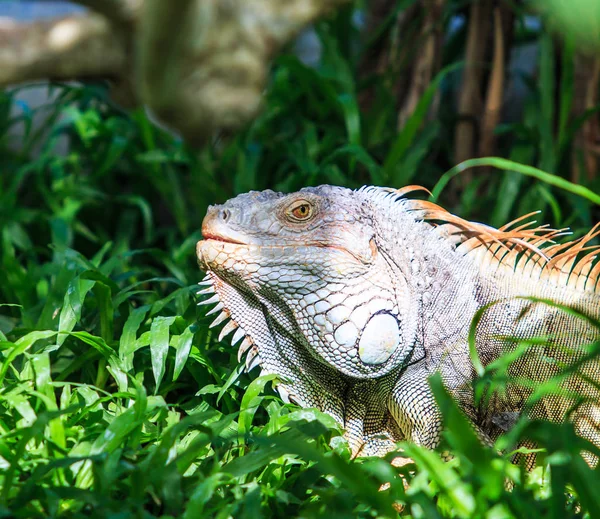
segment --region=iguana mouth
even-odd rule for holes
[[[203,232],[203,241],[209,241],[209,240],[227,243],[235,244],[246,245],[244,242],[220,235],[207,232]]]
[[[246,242],[225,236],[203,231],[203,239],[197,242],[196,249],[198,258],[203,259],[202,251],[203,245],[213,243],[215,247],[219,243],[221,244],[245,246],[249,250],[253,249],[266,252],[267,251],[280,250],[284,248],[290,248],[305,249],[312,247],[322,249],[329,249],[346,255],[354,261],[364,264],[370,263],[377,252],[376,248],[371,247],[372,257],[366,258],[344,247],[327,244],[317,241],[302,243],[261,244],[259,243]],[[204,270],[210,269],[210,262],[205,262]],[[229,252],[233,253],[234,249],[229,248]]]

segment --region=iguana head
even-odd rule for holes
[[[346,375],[361,378],[380,377],[405,362],[413,346],[415,334],[415,305],[402,272],[386,258],[376,214],[364,192],[329,186],[320,186],[285,195],[271,191],[246,193],[208,210],[202,228],[204,239],[196,244],[200,267],[209,273],[210,281],[219,301],[218,306],[239,326],[261,354],[261,342],[272,336],[275,329],[308,350],[314,357]],[[261,311],[265,319],[257,317]]]

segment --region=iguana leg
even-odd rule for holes
[[[424,364],[419,363],[410,366],[403,372],[393,389],[388,404],[389,410],[405,437],[416,444],[429,448],[434,448],[438,445],[443,427],[442,417],[428,382],[429,372]],[[481,442],[489,447],[494,447],[494,442],[491,438],[480,426],[476,424],[472,409],[468,405],[470,391],[465,396],[465,390],[455,389],[450,391],[473,428],[475,433]]]
[[[396,442],[400,440],[402,436],[385,403],[385,399],[383,395],[389,393],[390,387],[388,381],[364,380],[351,384],[345,396],[345,436],[351,449],[352,457],[361,456],[382,456],[391,451],[396,449]]]
[[[402,372],[392,391],[388,401],[388,409],[400,428],[405,437],[416,444],[430,448],[435,448],[439,442],[442,425],[441,416],[428,382],[429,374],[424,363],[420,362],[409,366]]]

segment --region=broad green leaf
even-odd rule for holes
[[[62,345],[67,337],[66,333],[71,332],[81,317],[82,306],[87,294],[95,284],[95,281],[87,280],[83,280],[77,275],[69,285],[63,301],[63,306],[60,313],[59,322],[59,334],[57,338],[57,346]]]
[[[185,330],[177,339],[174,370],[173,377],[173,381],[177,380],[189,356],[195,332],[195,325],[190,325]]]
[[[3,382],[7,372],[15,358],[27,351],[33,344],[39,340],[46,339],[55,336],[58,332],[47,330],[49,331],[34,331],[18,339],[1,364],[0,373],[0,384]],[[4,343],[8,346],[12,345],[14,343]]]
[[[152,364],[152,370],[156,384],[155,393],[157,393],[161,382],[165,372],[166,361],[169,344],[169,328],[177,317],[168,317],[158,316],[153,319],[150,331],[150,345]]]
[[[277,375],[272,374],[260,376],[251,382],[243,396],[241,404],[240,415],[238,421],[238,430],[241,437],[243,437],[249,430],[255,413],[262,400],[258,395],[263,391],[266,384],[276,379]]]
[[[137,332],[147,313],[150,307],[147,305],[131,310],[131,311],[123,328],[119,343],[119,356],[123,362],[124,370],[127,371],[131,370],[133,366],[133,354],[136,348],[135,347]]]

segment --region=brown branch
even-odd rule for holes
[[[232,130],[255,116],[260,108],[271,57],[284,43],[288,41],[306,24],[347,0],[297,0],[284,2],[259,0],[229,1],[215,0],[168,2],[161,0],[146,0],[139,36],[141,92],[144,101],[160,120],[179,131],[187,138],[193,141],[203,140],[216,126]]]
[[[600,142],[600,121],[597,114],[587,118],[576,135],[573,143],[572,180],[579,183],[585,175],[591,181],[597,176],[600,162],[597,155],[597,147]],[[598,91],[600,84],[600,59],[592,55],[585,55],[580,53],[575,55],[574,86],[572,117],[580,116],[598,104]]]
[[[126,55],[124,41],[113,29],[104,17],[92,13],[84,15],[20,24],[4,20],[0,24],[0,86],[44,79],[72,79],[78,77],[110,77],[120,75],[126,67]]]
[[[351,0],[288,0],[284,2],[280,0],[238,0],[242,12],[241,6],[247,7],[247,13],[261,20],[260,24],[280,46],[294,36],[305,26],[330,13],[342,5],[347,4]]]
[[[4,20],[0,21],[0,86],[44,79],[60,79],[107,78],[113,81],[113,96],[131,103],[144,102],[161,122],[193,141],[209,136],[219,129],[231,130],[249,121],[259,110],[271,59],[275,52],[307,24],[349,0],[180,0],[74,0],[97,11],[55,20],[21,24]]]
[[[142,99],[160,120],[179,131],[193,141],[202,140],[216,126],[227,128],[237,127],[253,117],[258,112],[266,79],[268,52],[256,19],[247,19],[242,27],[238,19],[239,13],[233,2],[208,1],[203,3],[185,0],[175,3],[159,0],[148,0],[141,21],[139,44]]]
[[[595,179],[598,174],[598,165],[599,163],[597,153],[593,152],[600,142],[600,122],[597,114],[585,122],[582,128],[586,145],[589,151],[586,154],[586,161],[587,177],[590,181]],[[589,110],[598,105],[598,93],[600,82],[600,59],[596,58],[593,63],[587,90],[586,101]]]
[[[414,46],[408,43],[415,41],[419,34],[414,29],[421,24],[422,10],[421,5],[415,2],[406,9],[399,11],[393,20],[389,22],[386,30],[382,30],[382,25],[395,7],[396,0],[374,0],[368,3],[367,24],[364,34],[365,40],[365,51],[359,66],[359,77],[365,84],[370,85],[374,76],[382,76],[383,84],[397,99],[398,106],[402,105],[408,91],[412,72]],[[359,104],[362,111],[368,111],[377,97],[377,86],[368,86],[359,93]]]
[[[442,39],[441,20],[445,0],[429,0],[424,2],[423,8],[424,12],[424,19],[419,40],[420,41],[419,52],[416,57],[412,72],[412,80],[407,94],[398,114],[398,128],[402,128],[413,113],[418,103],[434,76],[439,71],[441,60],[441,55],[440,51]]]
[[[494,154],[494,148],[495,140],[494,131],[499,121],[502,105],[504,90],[505,60],[505,46],[502,19],[500,8],[495,8],[494,13],[494,52],[492,64],[492,72],[489,80],[485,106],[481,128],[481,135],[479,151],[479,156],[489,156]]]
[[[363,80],[368,79],[374,75],[380,75],[388,68],[389,56],[389,39],[387,36],[388,31],[382,34],[381,27],[387,17],[390,13],[395,4],[395,0],[372,0],[368,5],[366,13],[366,24],[363,36],[366,43],[364,52],[358,70],[359,78]],[[368,111],[374,98],[375,93],[374,88],[365,88],[359,94],[359,105],[362,111]],[[377,34],[377,38],[373,37]]]
[[[458,104],[458,114],[459,120],[455,129],[455,149],[454,162],[458,163],[474,157],[475,151],[476,122],[481,111],[483,103],[481,98],[480,87],[482,68],[488,41],[487,35],[491,6],[490,0],[473,0],[471,5],[465,55],[465,68],[463,74]]]

